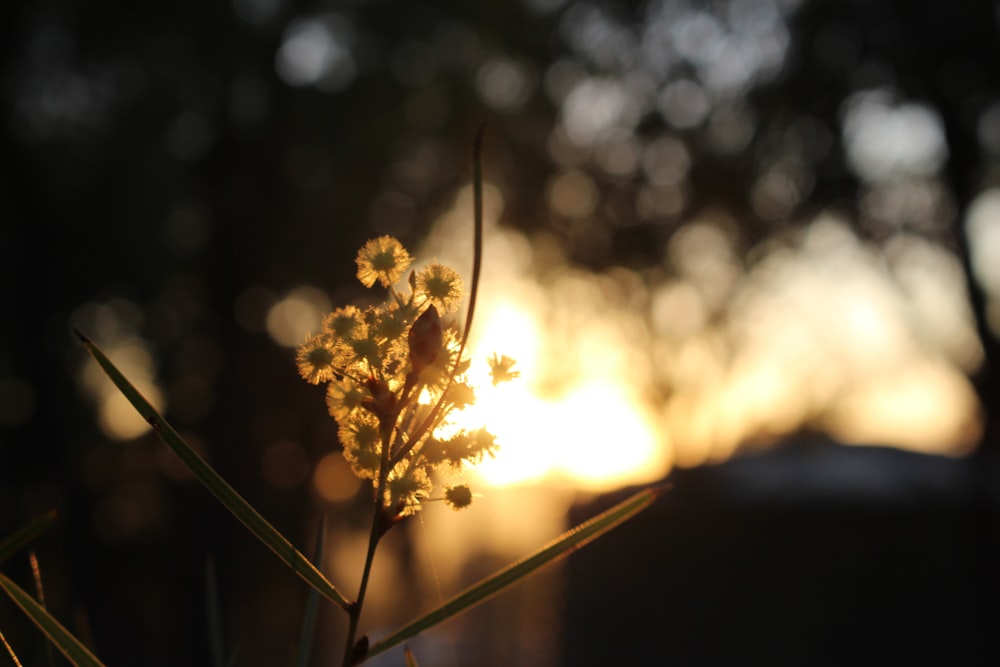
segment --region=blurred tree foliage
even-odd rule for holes
[[[998,13],[990,3],[889,2],[560,2],[297,2],[278,0],[142,4],[57,1],[13,4],[3,11],[2,78],[5,129],[0,152],[0,379],[7,402],[0,455],[0,527],[6,530],[50,506],[64,507],[68,531],[50,547],[54,605],[86,608],[108,663],[184,664],[208,654],[202,626],[187,611],[200,596],[200,564],[206,550],[234,566],[227,581],[235,590],[270,563],[195,487],[169,481],[151,439],[120,447],[100,434],[74,380],[81,357],[66,329],[74,316],[98,327],[100,303],[114,311],[106,335],[128,330],[150,340],[177,424],[199,435],[218,468],[291,535],[302,535],[310,499],[265,485],[259,471],[262,451],[276,439],[300,442],[314,461],[336,442],[333,421],[318,421],[318,399],[298,381],[286,352],[260,332],[261,302],[240,301],[255,287],[274,297],[302,284],[317,286],[342,303],[358,296],[350,260],[364,238],[390,232],[409,244],[423,236],[469,178],[468,155],[476,126],[488,123],[487,178],[504,194],[503,224],[557,237],[573,261],[597,270],[612,264],[658,268],[671,235],[708,209],[725,211],[740,253],[831,208],[844,213],[861,237],[879,243],[904,230],[950,249],[970,268],[961,223],[976,193],[996,180],[996,111],[1000,93]],[[940,120],[947,158],[913,183],[932,202],[914,214],[874,215],[871,203],[883,186],[853,169],[844,133],[852,95],[881,90],[892,104],[916,103]],[[975,380],[984,406],[997,405],[996,338],[988,332],[984,292],[970,278],[968,285],[987,362]],[[279,576],[269,575],[235,605],[252,628],[269,609],[305,597]],[[271,617],[280,630],[261,656],[280,655],[296,624]],[[989,421],[980,455],[991,467],[996,431]],[[182,585],[157,570],[190,574]],[[557,176],[572,172],[560,199]],[[0,625],[17,624],[4,609]]]

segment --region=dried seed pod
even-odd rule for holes
[[[443,342],[443,329],[439,314],[435,307],[431,305],[419,316],[410,329],[408,336],[410,359],[414,374],[418,374],[425,368],[434,362],[440,352]]]

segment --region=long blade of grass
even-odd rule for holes
[[[224,641],[222,629],[221,608],[221,598],[214,559],[210,555],[205,562],[206,621],[209,639],[212,667],[225,667],[224,650]]]
[[[308,595],[298,650],[298,658],[296,662],[297,667],[308,667],[318,611],[318,592],[313,588]],[[319,525],[314,552],[314,562],[317,567],[322,567],[326,530],[326,523],[325,516],[322,516]]]
[[[6,650],[10,658],[15,667],[23,667],[22,664],[17,657],[13,649],[4,636],[2,632],[0,632],[0,643],[2,643]]]
[[[33,550],[29,552],[29,560],[36,591],[36,598],[43,609],[47,609],[45,598],[40,566],[35,552]],[[46,655],[48,667],[54,667],[55,661],[51,643],[46,643]]]
[[[648,506],[665,491],[665,487],[654,487],[640,492],[602,513],[571,529],[540,549],[490,576],[455,596],[436,609],[404,626],[393,634],[370,647],[367,657],[377,655],[467,609],[483,602],[543,567],[564,557],[633,517]]]
[[[0,563],[3,563],[19,550],[31,542],[49,526],[56,516],[56,510],[49,510],[13,533],[3,540],[0,544]]]
[[[104,667],[102,663],[75,637],[70,633],[36,601],[33,597],[4,575],[0,573],[0,587],[14,601],[70,662],[79,667]]]
[[[189,445],[177,433],[92,341],[78,331],[74,330],[87,349],[112,381],[144,419],[150,424],[167,446],[171,448],[196,476],[236,518],[240,520],[253,534],[267,546],[294,572],[310,585],[346,611],[352,606],[348,599],[300,552],[241,496]]]

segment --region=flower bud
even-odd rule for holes
[[[461,509],[470,505],[472,501],[472,492],[468,485],[462,484],[446,488],[445,493],[445,502],[454,509]]]
[[[435,307],[431,305],[419,316],[410,329],[408,336],[410,359],[414,373],[418,374],[425,368],[435,361],[441,349],[443,342],[443,329],[439,315]]]

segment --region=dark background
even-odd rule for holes
[[[838,137],[844,100],[856,91],[883,85],[938,112],[949,155],[937,175],[953,214],[907,230],[953,251],[961,260],[986,359],[972,378],[986,418],[980,447],[960,460],[876,448],[850,449],[805,429],[776,450],[673,475],[673,490],[645,515],[568,560],[562,617],[548,664],[996,664],[997,547],[995,429],[997,343],[985,318],[988,297],[972,277],[961,221],[976,192],[995,181],[995,155],[982,139],[980,120],[1000,94],[1000,22],[993,2],[779,2],[790,45],[780,68],[745,85],[734,98],[754,110],[753,134],[739,152],[714,151],[705,123],[679,129],[649,112],[632,129],[641,141],[672,131],[693,156],[684,210],[652,221],[627,205],[601,209],[587,234],[547,210],[544,185],[555,170],[547,142],[560,110],[540,83],[549,64],[564,58],[595,74],[613,74],[629,67],[614,57],[584,56],[566,28],[569,15],[595,9],[636,33],[653,10],[644,3],[306,3],[244,0],[233,3],[14,2],[2,10],[3,131],[0,135],[0,371],[4,422],[0,431],[0,533],[6,534],[52,506],[61,517],[37,545],[51,608],[74,629],[85,620],[101,658],[111,665],[207,664],[209,652],[202,610],[204,558],[211,553],[220,565],[229,634],[252,646],[235,664],[284,664],[296,637],[305,591],[196,485],[175,473],[150,435],[123,446],[102,434],[76,376],[84,356],[68,327],[95,327],[94,338],[139,335],[149,342],[170,401],[169,418],[210,452],[212,464],[298,545],[307,543],[317,506],[304,485],[276,489],[259,473],[263,451],[276,438],[292,439],[312,462],[336,446],[334,423],[317,415],[315,393],[292,371],[291,353],[240,320],[237,303],[255,285],[279,294],[301,284],[316,285],[341,304],[358,297],[351,259],[365,238],[391,232],[413,247],[470,177],[469,152],[475,129],[486,122],[485,173],[506,197],[502,224],[552,233],[579,267],[654,266],[670,236],[705,206],[722,206],[738,221],[746,249],[832,205],[856,220],[858,236],[878,245],[892,230],[861,215],[864,185],[849,168]],[[828,131],[831,147],[806,165],[812,182],[780,220],[765,219],[751,201],[752,185],[776,158],[799,150],[774,138],[806,116]],[[354,58],[315,83],[290,82],[274,65],[297,20],[325,20]],[[476,84],[477,71],[497,52],[517,61],[537,84],[515,106],[491,105]],[[0,627],[26,664],[39,664],[42,641],[9,604],[2,604]],[[609,203],[638,185],[583,163]],[[848,462],[877,473],[871,484],[831,483],[829,472]],[[119,324],[104,330],[87,304],[110,304]],[[5,565],[5,573],[28,585],[26,558]],[[459,664],[486,664],[475,647],[462,643]],[[519,640],[499,626],[480,646]],[[611,503],[609,497],[573,511],[576,521]],[[691,7],[721,16],[730,3],[691,3]]]

